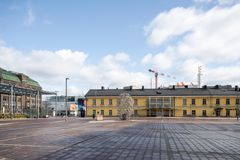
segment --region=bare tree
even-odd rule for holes
[[[120,103],[117,107],[118,115],[121,120],[125,120],[130,119],[131,115],[132,116],[134,112],[133,104],[134,102],[131,96],[127,93],[121,93],[119,97]]]

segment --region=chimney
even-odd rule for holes
[[[207,89],[207,85],[205,85],[201,88],[206,89]]]
[[[238,91],[238,86],[236,84],[235,89],[235,91]]]
[[[173,84],[172,89],[175,90],[175,85],[174,86]]]
[[[156,91],[156,94],[163,94],[159,91]]]
[[[104,90],[104,86],[101,86],[101,90]]]
[[[144,90],[144,86],[142,86],[142,90]]]

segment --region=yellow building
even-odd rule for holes
[[[93,89],[89,90],[85,96],[86,98],[87,116],[91,116],[94,114],[101,114],[105,116],[117,116],[117,107],[115,107],[119,105],[119,95],[122,93],[129,93],[134,100],[134,116],[154,116],[177,117],[187,116],[208,117],[236,117],[240,106],[239,98],[240,96],[240,91],[237,85],[234,89],[229,85],[223,86],[218,85],[214,86],[204,86],[201,88],[190,88],[187,86],[180,88],[173,86],[171,88],[155,89],[144,89],[144,86],[140,89],[132,89],[132,87],[125,89],[104,89],[102,86],[102,89]]]

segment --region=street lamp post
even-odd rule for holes
[[[66,78],[65,81],[65,108],[66,112],[65,119],[65,123],[67,120],[67,80],[69,80],[69,78]]]
[[[164,97],[162,97],[162,102],[161,115],[161,120],[163,120],[163,116],[164,116],[163,112],[164,102]]]
[[[37,117],[39,120],[39,101],[40,103],[39,96],[39,90],[37,90],[37,101],[36,99],[37,103]]]
[[[239,103],[240,103],[239,100],[240,102],[239,98],[239,94],[238,94],[240,90],[237,88],[237,100],[235,101],[239,101],[236,103],[236,106],[237,110],[236,108],[237,121],[239,120]]]
[[[55,106],[56,112],[55,115],[58,111],[57,100],[57,92],[59,91],[55,91]],[[57,115],[58,115],[58,114],[57,113]]]
[[[11,85],[11,120],[13,117],[13,104],[14,106],[13,101],[13,85]]]

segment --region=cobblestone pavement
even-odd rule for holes
[[[174,159],[178,160],[183,159],[240,159],[240,123],[226,122],[219,122],[209,123],[206,121],[200,123],[197,121],[183,120],[180,122],[173,119],[169,120],[151,119],[146,120],[137,120],[129,122],[108,121],[102,122],[90,122],[88,121],[79,123],[79,121],[68,122],[69,124],[61,127],[59,123],[55,123],[51,128],[45,126],[40,128],[42,134],[33,133],[31,137],[25,137],[29,140],[22,138],[10,139],[6,141],[0,141],[0,157],[16,159],[84,159],[88,160],[92,159],[103,160],[107,159],[110,160],[116,159],[123,160],[123,159],[130,160],[153,159]],[[11,153],[6,151],[12,150]]]

